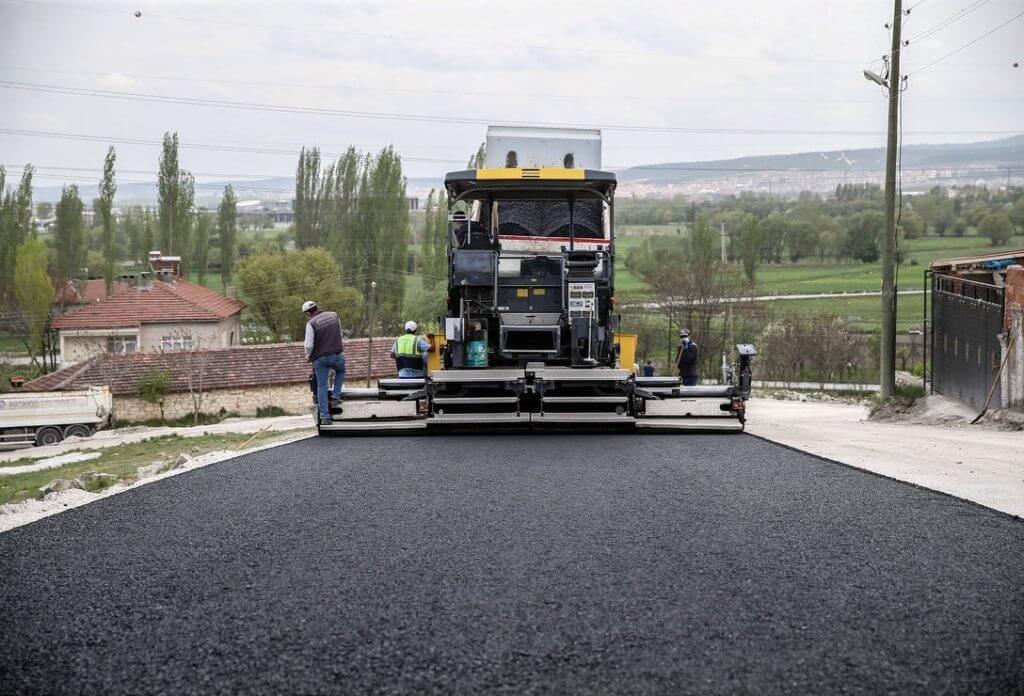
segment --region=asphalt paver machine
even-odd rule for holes
[[[427,430],[575,429],[624,430],[743,430],[746,402],[750,392],[752,345],[737,345],[738,360],[724,369],[722,384],[685,387],[678,377],[642,377],[635,374],[636,336],[620,332],[615,306],[614,174],[600,170],[601,133],[592,130],[490,127],[488,131],[486,167],[448,173],[445,183],[449,211],[447,308],[442,334],[431,335],[427,375],[421,379],[381,379],[375,389],[349,389],[331,425],[319,426],[321,433]]]

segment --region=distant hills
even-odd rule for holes
[[[743,189],[743,179],[763,180],[774,175],[795,174],[794,185],[812,190],[827,190],[845,173],[877,172],[884,169],[885,148],[866,148],[755,156],[706,161],[688,161],[643,165],[617,170],[620,182],[627,186],[649,186],[655,191],[666,186],[731,180],[737,189]],[[995,140],[969,143],[908,145],[902,149],[903,170],[958,170],[957,177],[945,177],[954,183],[958,178],[1005,180],[1007,168],[1011,169],[1015,179],[1024,176],[1024,134]],[[215,206],[225,185],[231,182],[240,200],[292,200],[295,179],[290,176],[272,178],[196,183],[196,198],[200,205]],[[153,204],[158,196],[155,183],[119,183],[118,205]],[[440,189],[443,184],[443,174],[436,177],[412,177],[408,182],[410,195],[425,197],[431,188]],[[36,187],[35,199],[54,201],[60,197],[60,186]],[[97,185],[79,185],[81,196],[88,204],[97,194]],[[917,177],[927,184],[929,177]]]
[[[717,178],[725,174],[732,176],[766,171],[800,171],[811,174],[815,171],[833,173],[837,170],[852,172],[877,171],[885,169],[885,148],[869,148],[744,157],[724,160],[678,162],[638,166],[617,171],[621,182],[678,183]],[[1004,179],[1006,167],[1017,169],[1017,176],[1021,175],[1020,169],[1024,167],[1024,134],[991,141],[968,143],[907,145],[902,148],[902,165],[904,170],[912,168],[941,169],[984,168],[1002,169]]]

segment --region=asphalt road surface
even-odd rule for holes
[[[834,464],[747,436],[621,436],[540,435],[439,438],[313,439],[254,454],[168,479],[0,535],[0,693],[364,692],[959,693],[1022,693],[1024,675],[1024,522],[959,500]]]

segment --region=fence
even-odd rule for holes
[[[948,275],[934,273],[932,277],[931,326],[932,390],[981,409],[996,378],[1001,358],[999,336],[1003,329],[1004,303],[1004,291],[1001,287]],[[999,390],[994,390],[991,407],[997,409],[1000,405]]]

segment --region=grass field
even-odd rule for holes
[[[763,264],[757,268],[756,294],[811,294],[832,292],[878,291],[881,286],[881,264],[839,263],[819,263],[817,259],[804,259],[797,263]],[[922,287],[924,270],[931,260],[1024,248],[1024,237],[1014,237],[1008,244],[993,247],[986,238],[972,235],[963,237],[925,237],[904,241],[902,250],[906,261],[900,266],[899,285],[900,289],[918,289]],[[620,230],[617,239],[617,287],[624,294],[637,294],[643,291],[643,282],[625,268],[625,259],[630,250],[637,248],[648,238],[655,236],[675,236],[673,225],[628,227]]]
[[[847,297],[770,301],[756,303],[752,311],[758,315],[767,317],[783,313],[810,314],[833,314],[842,317],[855,328],[864,331],[874,331],[880,327],[880,296],[867,297]],[[922,302],[920,294],[900,295],[897,302],[897,329],[901,332],[922,327]]]
[[[234,449],[243,445],[253,447],[281,438],[283,434],[275,431],[255,434],[219,434],[185,438],[173,435],[97,450],[82,450],[101,452],[101,457],[41,471],[0,476],[0,504],[36,497],[39,489],[55,478],[73,479],[85,472],[96,472],[113,474],[123,481],[135,480],[137,467],[157,463],[171,463],[183,452],[193,457],[213,451]],[[0,468],[34,463],[32,459],[24,458],[7,462],[0,463]]]

